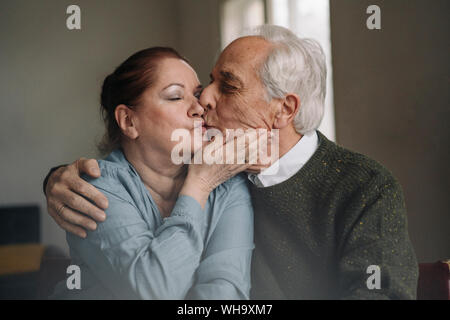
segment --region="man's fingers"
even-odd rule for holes
[[[75,192],[79,191],[67,189],[59,195],[58,200],[65,204],[67,206],[75,210],[93,218],[98,221],[104,221],[106,216],[104,212],[89,201],[84,198]],[[86,189],[82,190],[86,193]],[[81,182],[88,183],[83,181]]]
[[[63,219],[54,211],[49,208],[49,212],[52,217],[53,217],[55,221],[60,227],[66,231],[71,233],[82,238],[86,238],[87,234],[85,230],[75,225],[71,224],[67,222]]]
[[[94,178],[96,178],[100,177],[100,169],[97,160],[93,159],[89,159],[81,158],[75,162],[78,169],[79,173],[84,173]]]
[[[57,220],[59,220],[59,226],[68,232],[69,232],[81,238],[86,238],[87,236],[87,235],[86,231],[81,228],[71,224],[63,220],[62,218],[58,217],[54,219]]]
[[[80,173],[85,173],[93,177],[100,177],[100,169],[97,160],[91,159],[80,158],[73,163],[77,171],[77,175],[75,179],[73,179],[73,174],[70,174],[70,178],[71,183],[67,185],[74,191],[81,194],[95,203],[99,208],[104,209],[108,208],[108,201],[105,195],[96,188],[79,177]],[[96,213],[93,207],[89,206],[92,209],[88,212],[82,211],[75,207],[73,208],[77,210],[96,218]],[[104,215],[101,210],[97,210],[97,216],[100,215],[99,218],[101,218],[100,216]]]
[[[90,219],[78,212],[77,212],[70,208],[66,206],[61,206],[57,215],[63,219],[66,222],[75,226],[79,226],[89,230],[94,230],[98,227],[94,220]]]
[[[74,208],[95,218],[96,216],[100,218],[104,216],[104,212],[100,209],[106,209],[108,206],[108,200],[106,196],[95,187],[91,184],[80,178],[78,178],[72,182],[72,191],[84,196],[94,202],[99,208],[94,207],[91,203],[85,208],[91,211],[87,212],[83,211],[78,208]],[[88,205],[83,203],[82,203],[82,205]]]

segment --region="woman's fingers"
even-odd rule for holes
[[[200,164],[189,165],[189,177],[194,181],[193,185],[202,190],[212,190],[220,184],[237,174],[248,169],[252,165],[258,164],[259,153],[258,148],[260,144],[267,144],[268,131],[264,130],[256,130],[248,132],[241,130],[227,136],[225,143],[220,139],[215,139],[202,150],[199,152],[203,152],[202,157],[204,161]]]
[[[259,164],[251,164],[246,170],[246,172],[251,173],[259,173],[265,169],[268,169],[266,168],[270,167],[271,163],[266,164],[262,164],[258,163]]]
[[[234,132],[227,134],[226,140],[222,142],[218,139],[214,140],[214,151],[221,155],[225,164],[230,164],[235,163],[239,164],[251,162],[253,163],[257,162],[259,141],[267,142],[267,130],[246,132],[242,130],[238,130]]]
[[[236,163],[239,163],[239,159],[245,159],[245,163],[249,165],[253,164],[257,164],[259,161],[259,148],[263,143],[267,143],[267,131],[263,130],[262,132],[258,132],[254,131],[254,132],[243,137],[239,137],[238,139],[245,139],[244,141],[245,145],[242,149],[242,145],[236,144],[241,147],[237,152],[237,156]]]

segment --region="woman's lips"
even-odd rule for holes
[[[202,133],[206,132],[207,128],[207,127],[204,121],[203,121],[200,123],[199,121],[197,122],[198,121],[194,122],[194,130],[198,128],[201,128],[202,129]]]

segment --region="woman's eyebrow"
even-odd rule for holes
[[[172,86],[179,86],[183,88],[185,88],[185,86],[183,84],[179,83],[172,83],[167,86],[162,89],[164,90]]]

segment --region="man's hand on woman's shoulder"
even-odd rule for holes
[[[85,230],[95,230],[97,226],[96,221],[104,221],[106,217],[104,210],[108,207],[108,200],[101,192],[92,185],[79,177],[83,173],[95,178],[100,176],[100,170],[98,163],[95,159],[90,159],[80,158],[68,166],[63,166],[50,173],[45,189],[48,211],[50,215],[61,228],[80,237],[85,238],[87,235]]]

